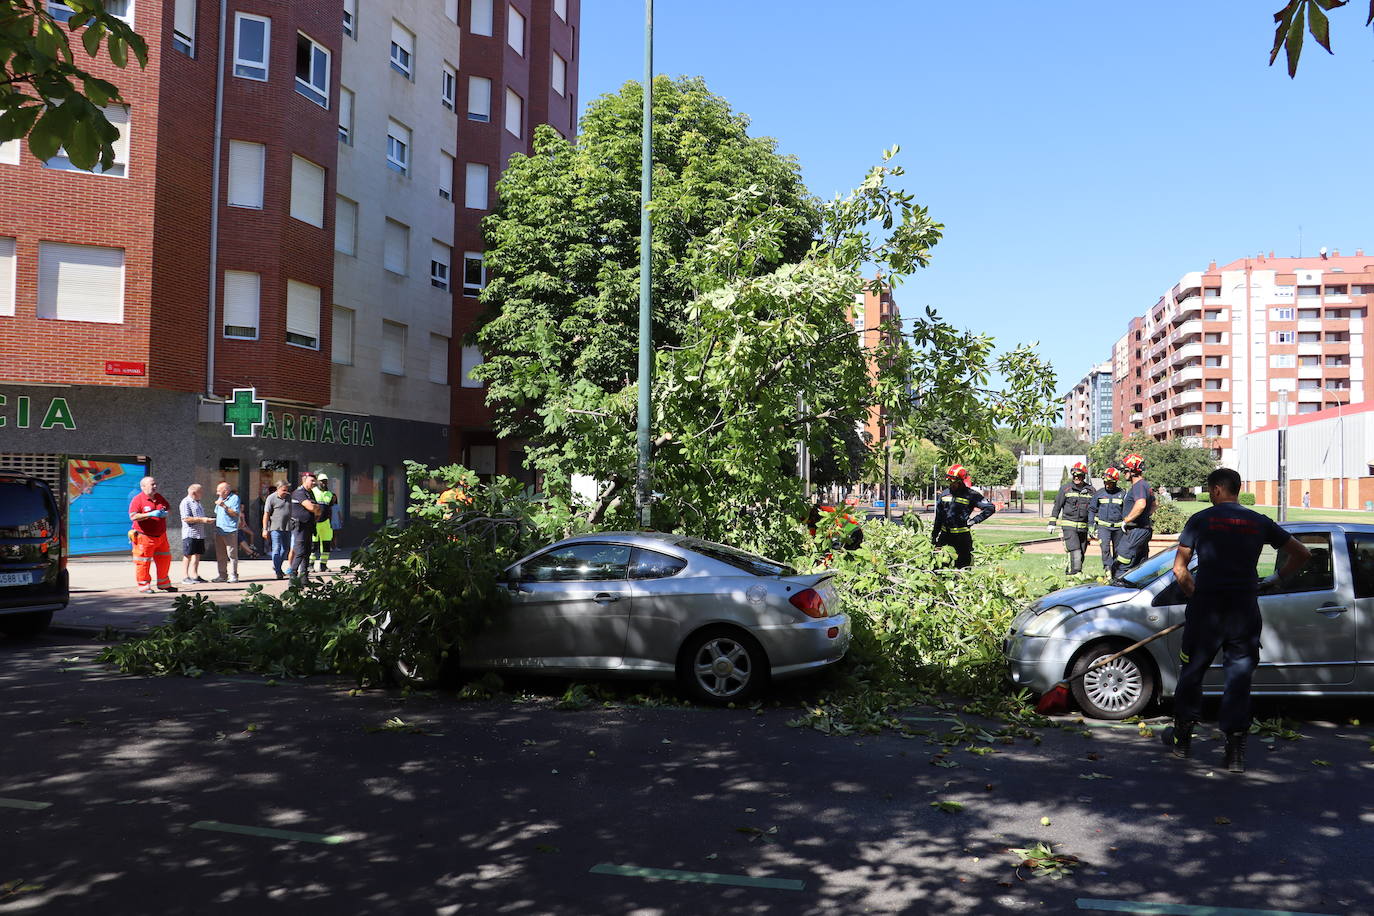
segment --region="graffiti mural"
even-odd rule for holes
[[[67,501],[69,554],[83,555],[129,551],[129,504],[138,489],[141,478],[147,474],[148,464],[140,462],[126,462],[85,459],[70,459],[67,464]]]

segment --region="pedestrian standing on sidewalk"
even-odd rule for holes
[[[1226,738],[1225,765],[1233,773],[1245,772],[1245,745],[1251,722],[1251,680],[1259,659],[1262,622],[1257,599],[1260,589],[1274,586],[1298,572],[1310,559],[1311,551],[1270,518],[1239,505],[1238,498],[1242,484],[1239,473],[1229,468],[1217,468],[1208,477],[1206,483],[1212,507],[1193,514],[1181,532],[1173,569],[1179,587],[1188,596],[1180,657],[1181,667],[1175,693],[1175,725],[1162,736],[1177,757],[1190,757],[1193,728],[1200,718],[1202,680],[1220,650],[1226,680],[1218,719]],[[1280,550],[1284,562],[1278,571],[1259,582],[1256,567],[1265,544]],[[1197,575],[1189,571],[1189,562],[1197,554]]]
[[[289,550],[291,491],[289,484],[284,480],[278,482],[274,491],[270,493],[264,502],[264,512],[262,522],[262,536],[270,545],[270,555],[275,575],[278,580],[286,578],[283,565]]]
[[[241,507],[240,499],[227,481],[221,481],[216,487],[215,514],[215,525],[216,553],[218,576],[211,581],[218,583],[228,582],[235,583],[239,582],[238,569],[238,530]]]
[[[1058,523],[1068,561],[1067,572],[1070,576],[1081,574],[1084,554],[1090,539],[1090,512],[1095,490],[1087,480],[1088,468],[1082,461],[1074,463],[1071,469],[1071,481],[1060,486],[1053,505],[1048,530],[1053,532]]]
[[[293,584],[300,585],[309,579],[310,561],[314,529],[320,515],[319,505],[314,501],[313,489],[316,483],[316,474],[307,471],[302,473],[300,486],[291,493],[290,500],[291,528],[291,549],[290,574]]]
[[[133,526],[132,537],[136,579],[140,593],[177,592],[170,582],[171,551],[166,532],[170,505],[158,491],[155,477],[147,476],[140,480],[140,492],[132,498],[129,509],[129,516]],[[150,564],[156,567],[156,585],[151,575]]]
[[[214,516],[207,516],[201,500],[203,489],[199,483],[193,483],[187,487],[187,495],[180,503],[180,512],[182,523],[183,585],[194,585],[206,582],[199,574],[199,566],[205,550],[206,542],[209,538],[209,526],[215,522]]]

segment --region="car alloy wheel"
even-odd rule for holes
[[[1118,720],[1140,714],[1153,699],[1154,679],[1149,663],[1134,653],[1090,671],[1073,682],[1073,695],[1085,714],[1095,718]],[[1082,654],[1073,666],[1073,674],[1078,674],[1086,670],[1095,662],[1116,651],[1110,644],[1102,644]]]
[[[716,630],[695,636],[686,648],[680,670],[685,686],[699,701],[719,705],[741,701],[752,696],[765,685],[768,678],[767,663],[761,648],[750,636],[741,632]]]

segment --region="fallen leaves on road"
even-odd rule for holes
[[[1021,858],[1016,867],[1016,875],[1021,880],[1025,880],[1021,873],[1022,868],[1029,868],[1032,875],[1048,877],[1057,880],[1069,875],[1083,862],[1076,856],[1053,853],[1053,845],[1038,841],[1033,846],[1025,848],[1012,848],[1008,851]]]
[[[929,806],[946,813],[956,813],[962,811],[964,807],[961,803],[950,801],[932,801]]]
[[[430,736],[439,736],[439,733],[430,732],[421,726],[409,723],[397,716],[393,716],[385,721],[382,725],[365,728],[368,733],[389,732],[415,734]]]

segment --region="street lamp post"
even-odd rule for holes
[[[1346,509],[1346,478],[1344,458],[1343,411],[1343,402],[1337,395],[1333,394],[1330,399],[1337,407],[1338,439],[1337,443],[1338,453],[1338,472],[1340,476],[1338,491],[1339,509]],[[1327,396],[1324,391],[1323,396],[1323,404],[1325,404]]]

